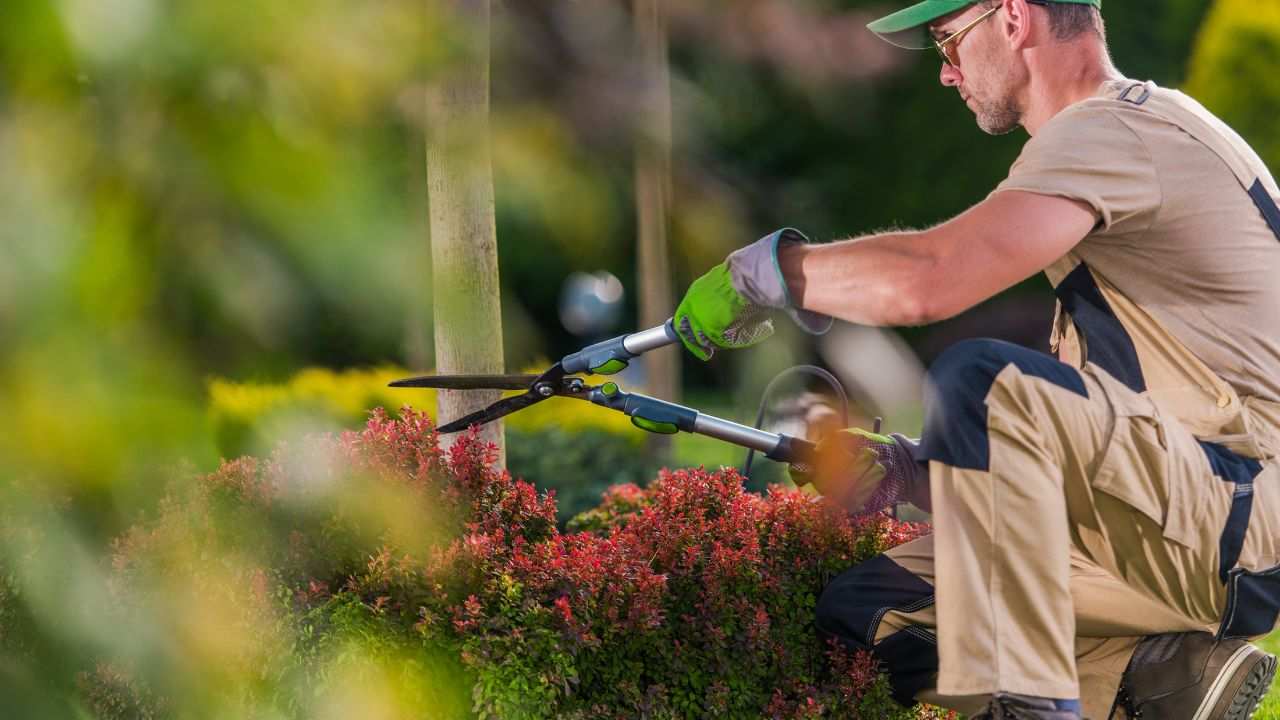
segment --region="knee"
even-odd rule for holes
[[[1029,351],[1006,342],[989,339],[971,339],[959,343],[949,348],[932,363],[926,375],[926,382],[930,392],[926,400],[951,406],[963,406],[983,402],[987,392],[996,378],[1005,367],[1016,362],[1019,355]]]
[[[864,563],[836,577],[825,587],[816,604],[814,621],[819,637],[824,641],[836,640],[848,649],[870,650],[875,638],[867,636],[868,625],[866,608],[862,607],[867,597],[860,588],[859,576]]]
[[[871,649],[875,644],[879,624],[887,611],[929,606],[933,601],[933,586],[899,565],[886,555],[880,555],[866,561],[843,573],[831,581],[819,597],[815,610],[815,626],[822,637],[836,639],[850,649]]]
[[[987,471],[989,462],[988,413],[988,397],[999,376],[1009,367],[1017,367],[1019,378],[1037,378],[1048,385],[1035,385],[1020,381],[1007,384],[1014,402],[1029,402],[1034,395],[1050,385],[1086,397],[1087,393],[1083,378],[1077,370],[1045,354],[998,340],[981,339],[961,342],[944,352],[930,368],[926,378],[925,423],[921,451],[922,457],[959,468]]]
[[[906,613],[922,610],[933,604],[933,586],[896,563],[889,556],[881,555],[858,565],[834,579],[824,590],[817,603],[815,621],[819,634],[825,640],[836,639],[845,649],[869,651],[888,671],[892,697],[903,706],[910,706],[919,692],[931,685],[938,668],[936,645],[931,628],[910,627],[891,634],[877,642],[879,627],[887,613],[894,610]]]
[[[1011,366],[1016,367],[1021,375],[1038,378],[1062,389],[1087,397],[1083,378],[1077,370],[1044,353],[1002,341],[990,339],[973,339],[961,342],[949,348],[932,363],[926,375],[927,396],[925,401],[955,408],[983,404],[990,389],[1002,372]]]

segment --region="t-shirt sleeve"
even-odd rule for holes
[[[1152,223],[1161,203],[1160,185],[1152,159],[1142,139],[1111,109],[1086,103],[1062,112],[1026,143],[1008,176],[994,191],[1018,190],[1068,198],[1082,202],[1092,207],[1100,223],[1095,235],[1115,235],[1146,230]]]

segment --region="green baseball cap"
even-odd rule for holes
[[[894,45],[908,49],[928,49],[933,47],[933,41],[927,30],[927,25],[937,19],[975,4],[977,0],[923,0],[923,1],[869,23],[866,27],[886,41]],[[1091,5],[1100,9],[1102,0],[1028,0],[1038,4],[1053,2]]]

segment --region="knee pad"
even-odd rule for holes
[[[934,604],[934,588],[883,554],[858,565],[835,578],[824,590],[817,604],[815,623],[821,638],[838,640],[846,649],[870,651],[888,673],[894,699],[904,706],[910,706],[919,692],[934,685],[938,667],[936,638],[929,628],[907,628],[884,638],[877,643],[875,639],[883,616],[890,611],[912,612]]]

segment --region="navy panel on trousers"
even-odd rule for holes
[[[1263,470],[1259,461],[1242,456],[1219,444],[1206,441],[1198,441],[1215,475],[1221,479],[1235,484],[1231,509],[1220,540],[1220,580],[1226,584],[1229,572],[1238,563],[1251,517],[1253,501],[1253,479]]]
[[[848,649],[870,651],[875,658],[883,663],[888,674],[895,701],[905,706],[914,705],[916,695],[921,691],[934,686],[939,665],[935,637],[927,628],[911,628],[890,635],[878,643],[874,642],[881,619],[890,611],[914,612],[934,604],[934,591],[932,586],[883,554],[862,563],[836,577],[824,590],[817,604],[815,624],[823,639],[835,638]]]
[[[1219,631],[1219,638],[1246,638],[1271,633],[1280,614],[1280,567],[1254,573],[1237,567],[1252,513],[1254,494],[1253,482],[1263,469],[1258,460],[1240,455],[1219,444],[1199,441],[1216,477],[1235,484],[1232,503],[1219,543],[1220,560],[1219,569],[1220,578],[1227,587],[1227,601]]]
[[[1218,638],[1251,638],[1270,634],[1276,627],[1280,614],[1280,565],[1265,571],[1252,572],[1237,568],[1230,573],[1226,606],[1218,634]]]
[[[956,468],[989,470],[989,445],[986,398],[997,376],[1010,365],[1016,366],[1023,374],[1041,378],[1084,397],[1088,397],[1083,378],[1077,370],[1048,355],[1003,341],[979,339],[961,342],[944,352],[931,366],[926,377],[925,420],[919,456],[923,459],[939,461]]]

